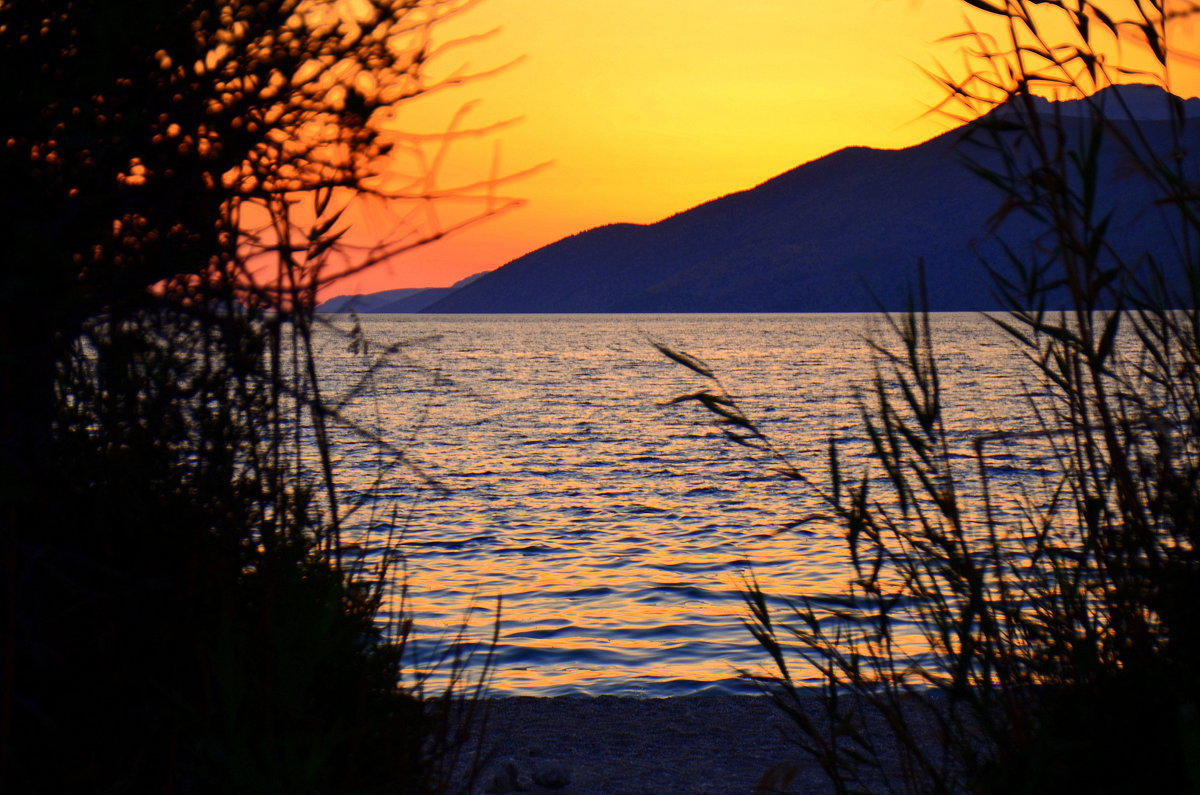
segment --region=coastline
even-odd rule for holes
[[[837,791],[815,759],[798,744],[799,730],[769,697],[762,695],[699,694],[652,698],[617,696],[498,697],[479,703],[483,717],[463,749],[459,771],[468,770],[471,760],[479,759],[479,774],[471,788],[459,783],[451,791],[500,795],[519,792],[547,795],[828,795]],[[862,784],[874,791],[890,791],[913,774],[883,718],[876,713],[859,715],[879,757],[880,768],[859,770]],[[928,703],[919,700],[901,708],[914,741],[935,749],[941,746],[940,731]],[[801,709],[819,726],[825,722],[819,687],[800,691]]]
[[[819,767],[790,737],[794,731],[783,714],[766,696],[702,694],[659,698],[608,696],[512,697],[488,699],[481,705],[485,715],[482,734],[477,733],[465,749],[465,758],[480,754],[482,772],[474,787],[466,791],[474,793],[525,792],[564,795],[656,795],[663,793],[699,793],[727,795],[767,792],[827,793],[833,791]],[[782,776],[791,774],[790,786],[773,789],[757,789],[772,774],[782,783]]]

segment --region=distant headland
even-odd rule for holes
[[[570,236],[450,287],[395,291],[330,299],[318,311],[469,313],[774,312],[853,312],[903,309],[915,286],[918,261],[924,263],[930,309],[937,311],[996,309],[988,267],[1004,272],[1005,250],[989,232],[998,231],[1011,247],[1037,247],[1039,227],[1018,212],[1000,215],[1001,195],[963,163],[966,159],[994,167],[996,154],[973,144],[972,135],[1011,111],[1003,105],[981,119],[904,150],[848,147],[792,169],[751,189],[721,197],[652,224],[611,224]],[[1115,125],[1129,125],[1134,118],[1151,147],[1160,135],[1167,142],[1173,118],[1198,120],[1185,126],[1184,169],[1200,179],[1200,99],[1181,100],[1152,85],[1113,86],[1087,99],[1058,102],[1035,99],[1038,114],[1057,114],[1069,131],[1099,111]],[[1169,258],[1169,235],[1161,219],[1136,213],[1134,209],[1151,205],[1146,186],[1130,176],[1122,152],[1114,145],[1101,154],[1097,206],[1112,213],[1111,239],[1129,250]]]

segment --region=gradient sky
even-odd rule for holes
[[[504,186],[501,193],[524,201],[521,206],[333,286],[328,295],[416,286],[442,286],[481,270],[491,269],[564,236],[610,222],[652,222],[730,192],[749,188],[777,174],[850,144],[894,148],[916,144],[956,125],[942,116],[925,114],[944,94],[922,70],[940,62],[955,70],[962,64],[954,44],[935,42],[964,28],[964,3],[953,0],[595,0],[488,0],[440,29],[441,40],[493,31],[492,35],[446,52],[435,63],[477,72],[520,60],[499,73],[403,106],[394,123],[403,130],[432,133],[447,129],[456,113],[470,102],[463,124],[480,127],[512,119],[514,123],[487,135],[456,140],[443,155],[435,183],[440,190],[545,164],[541,170]],[[443,203],[433,216],[419,214],[422,224],[446,227],[486,207],[479,201]],[[396,211],[374,208],[354,232],[360,241],[384,234],[395,224]],[[1195,95],[1200,83],[1195,71],[1175,73],[1177,93]],[[399,172],[417,167],[396,161]]]

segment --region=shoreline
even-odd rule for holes
[[[477,705],[485,722],[476,723],[460,758],[462,772],[478,754],[479,772],[473,787],[455,786],[450,791],[499,795],[521,791],[538,795],[790,795],[827,795],[837,791],[815,758],[799,745],[800,730],[767,695],[695,694],[652,698],[613,695],[537,697],[525,696],[486,698]],[[865,730],[879,755],[880,767],[861,770],[864,784],[880,792],[913,774],[881,715],[863,714]],[[915,742],[935,748],[941,747],[940,731],[929,710],[917,701],[902,709]],[[826,723],[819,688],[801,690],[801,708],[818,726]]]
[[[564,795],[657,795],[661,793],[705,793],[709,795],[746,795],[755,792],[766,776],[792,774],[791,787],[765,791],[816,793],[834,792],[819,767],[796,743],[788,739],[789,721],[766,695],[699,694],[651,698],[606,695],[541,697],[521,696],[488,698],[479,705],[486,720],[481,736],[477,728],[463,755],[467,761],[477,753],[482,757],[481,773],[471,793],[525,792]]]

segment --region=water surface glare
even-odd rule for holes
[[[488,638],[497,595],[504,598],[492,691],[500,695],[619,694],[653,696],[749,689],[736,670],[764,671],[765,659],[742,622],[746,612],[738,589],[751,572],[773,596],[826,595],[839,592],[850,571],[843,533],[834,522],[813,522],[796,531],[777,532],[784,522],[825,509],[817,495],[773,476],[769,456],[727,442],[696,403],[666,405],[671,397],[703,386],[703,379],[656,352],[652,339],[703,359],[795,464],[819,482],[826,476],[829,437],[838,440],[848,475],[860,476],[868,464],[857,395],[869,389],[875,372],[867,336],[884,337],[883,320],[873,315],[391,316],[360,318],[369,351],[351,352],[347,338],[325,328],[317,337],[324,392],[358,423],[378,434],[438,486],[429,485],[393,455],[342,427],[335,435],[334,451],[345,503],[362,502],[348,522],[368,548],[380,548],[393,526],[408,570],[407,606],[421,635],[418,655],[452,639],[471,610],[471,638]],[[951,434],[963,440],[964,468],[972,433],[1026,427],[1020,354],[989,320],[975,315],[946,314],[934,318]],[[329,316],[339,330],[351,328],[350,317]]]

